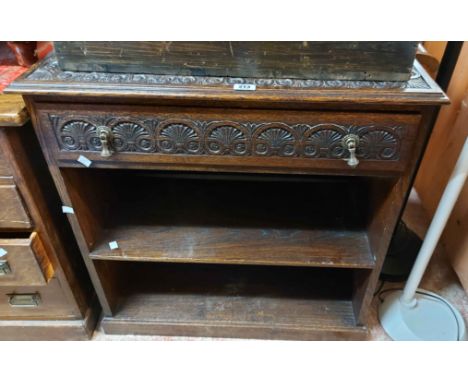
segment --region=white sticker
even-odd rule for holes
[[[62,206],[62,212],[68,214],[74,214],[74,209],[72,207],[66,206]]]
[[[84,156],[82,155],[80,155],[77,160],[79,162],[85,166],[86,167],[90,167],[92,163],[92,161]]]
[[[254,84],[234,84],[233,89],[237,91],[255,91],[256,89],[256,85]]]
[[[0,258],[6,255],[7,253],[7,251],[5,249],[1,248],[0,249]]]
[[[108,243],[109,247],[111,250],[118,249],[119,247],[117,241],[113,241]]]

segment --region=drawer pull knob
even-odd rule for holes
[[[4,260],[0,260],[0,276],[6,275],[11,273],[11,269],[8,263],[8,261]]]
[[[9,297],[9,302],[10,306],[15,307],[35,307],[39,306],[40,301],[40,297],[38,293],[35,293],[31,294],[12,294],[8,295]]]
[[[349,151],[349,157],[345,159],[350,167],[355,168],[359,163],[359,161],[356,156],[356,150],[358,146],[359,142],[359,138],[357,135],[353,134],[348,134],[343,138],[342,143],[343,147]]]
[[[100,140],[102,148],[101,151],[101,156],[104,157],[110,157],[112,154],[111,143],[112,133],[110,128],[106,126],[99,126],[97,129],[97,134]]]

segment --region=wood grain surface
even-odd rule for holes
[[[331,80],[342,79],[357,80],[405,81],[409,79],[416,50],[417,42],[321,42],[317,41],[283,42],[248,42],[236,41],[186,42],[179,41],[165,42],[129,42],[115,41],[111,42],[71,41],[54,43],[55,49],[60,65],[64,70],[82,71],[147,73],[178,75],[195,75],[245,77],[291,78],[324,79]]]
[[[21,196],[20,197],[19,191],[15,184],[5,184],[4,182],[0,182],[0,198],[1,202],[0,209],[0,228],[7,229],[26,229],[31,227],[32,223]]]
[[[11,177],[11,169],[10,169],[6,159],[2,150],[0,150],[0,177]]]
[[[22,126],[29,120],[29,116],[25,105],[21,95],[7,94],[0,94],[0,126]]]
[[[68,303],[68,300],[57,278],[53,278],[46,286],[29,286],[25,285],[19,286],[0,286],[0,316],[2,320],[7,319],[29,319],[33,320],[40,319],[56,320],[65,319],[77,319],[75,312],[74,307]],[[9,302],[9,297],[16,294],[36,294],[40,297],[37,307],[29,307],[11,306]]]
[[[0,238],[0,247],[7,252],[0,260],[7,261],[11,273],[0,276],[0,286],[45,286],[54,275],[54,270],[41,241],[37,233],[33,232],[29,238],[25,239],[6,239]]]
[[[366,333],[365,328],[356,325],[350,297],[351,272],[347,270],[334,270],[305,268],[198,265],[155,264],[149,265],[135,264],[130,273],[121,266],[122,276],[126,274],[130,277],[117,312],[113,318],[105,318],[102,324],[106,333],[146,333],[172,335],[216,336],[227,337],[290,339],[300,340],[331,338],[340,338],[346,333],[351,338],[362,338]],[[138,282],[131,281],[137,275]]]

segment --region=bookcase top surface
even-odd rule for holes
[[[295,102],[310,103],[363,103],[434,105],[449,103],[448,98],[417,61],[415,61],[411,78],[406,82],[330,80],[221,77],[161,75],[149,74],[93,72],[77,72],[61,70],[54,55],[50,55],[45,59],[37,64],[11,84],[5,91],[9,93],[18,93],[28,95],[46,95],[157,98],[180,98],[204,101],[210,100],[225,101],[291,103]],[[235,90],[233,86],[240,84],[254,85],[255,90]]]

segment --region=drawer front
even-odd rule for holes
[[[31,221],[24,205],[18,189],[11,179],[0,179],[0,229],[22,229],[31,227]]]
[[[38,235],[35,231],[28,239],[0,239],[0,286],[38,286],[47,285],[48,281],[52,278],[54,271],[45,249]]]
[[[198,164],[229,166],[247,166],[342,170],[384,170],[402,171],[408,158],[416,135],[420,116],[415,114],[323,112],[313,111],[292,111],[193,109],[158,107],[135,107],[126,112],[113,107],[105,111],[95,108],[75,106],[64,111],[40,110],[38,115],[59,160],[76,160],[78,153],[83,153],[98,164],[130,162],[176,164],[183,166]]]
[[[68,301],[57,278],[52,278],[46,286],[40,286],[34,287],[30,286],[16,287],[12,287],[0,286],[0,319],[49,319],[70,318],[75,317],[73,307]]]

